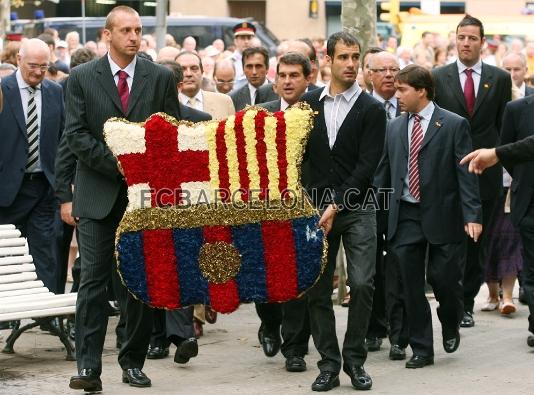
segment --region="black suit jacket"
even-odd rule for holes
[[[259,106],[267,110],[267,111],[274,112],[280,111],[281,107],[281,99],[278,98],[278,99],[271,101],[259,104],[257,105]]]
[[[100,219],[106,217],[111,211],[124,182],[117,168],[117,161],[103,140],[103,125],[109,118],[116,117],[125,118],[133,122],[143,122],[151,115],[158,112],[164,112],[180,119],[176,87],[172,72],[165,67],[138,57],[128,103],[128,112],[123,113],[117,87],[113,78],[107,56],[79,66],[73,69],[67,83],[67,99],[65,132],[68,146],[74,155],[78,158],[73,203],[73,216]]]
[[[482,212],[477,177],[468,171],[466,165],[460,167],[459,162],[472,148],[468,122],[455,114],[436,106],[424,137],[418,160],[420,175],[420,184],[421,198],[420,202],[422,231],[432,244],[460,242],[465,238],[464,223],[482,223]],[[374,183],[377,188],[394,188],[389,201],[388,232],[388,241],[396,235],[401,198],[408,169],[409,152],[408,131],[409,114],[406,113],[388,122],[384,153],[377,170]]]
[[[511,209],[511,218],[516,227],[525,215],[531,203],[534,196],[534,162],[517,163],[524,151],[520,145],[514,144],[516,146],[500,147],[497,150],[497,154],[504,166],[511,175],[513,179],[511,187],[512,192]],[[525,138],[534,136],[534,96],[529,96],[508,103],[504,112],[502,132],[502,144],[514,143]],[[534,144],[530,144],[530,148],[534,148]]]
[[[182,119],[187,121],[194,122],[208,121],[212,119],[211,115],[207,113],[190,107],[179,103],[180,114]]]
[[[528,96],[534,95],[534,88],[527,85],[525,85],[525,97]]]
[[[382,153],[386,126],[386,117],[384,108],[379,102],[363,91],[347,115],[339,130],[335,143],[330,150],[324,114],[324,101],[318,101],[323,88],[314,90],[303,95],[302,101],[308,102],[317,115],[314,119],[314,125],[308,140],[302,166],[302,183],[311,197],[314,204],[318,207],[324,207],[330,202],[328,196],[334,191],[334,202],[341,207],[354,206],[362,203],[368,190],[372,187],[373,176]]]
[[[507,72],[493,66],[482,63],[482,73],[475,104],[474,113],[471,118],[468,114],[462,87],[460,81],[457,64],[456,62],[432,70],[435,83],[435,102],[441,107],[457,114],[467,119],[470,125],[473,149],[494,147],[498,144],[502,121],[502,117],[506,103],[511,100],[511,94],[512,84],[510,76]],[[494,198],[502,192],[502,166],[494,166],[483,173],[479,178],[481,198],[484,200]]]
[[[274,92],[272,83],[268,83],[268,84],[262,86],[258,89],[257,93],[258,103],[264,103],[274,101],[280,98],[278,94]],[[321,88],[316,85],[312,84],[310,84],[307,91],[310,92],[316,89],[317,89]]]
[[[1,88],[4,99],[4,107],[0,115],[0,207],[6,207],[12,204],[22,184],[28,157],[28,144],[26,122],[20,92],[15,72],[1,81]],[[55,183],[54,163],[60,138],[63,132],[65,115],[62,88],[54,82],[44,79],[41,84],[41,104],[39,143],[39,156],[41,168],[51,186]]]

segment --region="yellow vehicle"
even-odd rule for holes
[[[458,24],[465,14],[423,15],[409,14],[401,17],[400,30],[401,28],[401,45],[407,47],[412,47],[420,41],[422,33],[426,31],[437,33],[444,37],[448,36],[449,32],[455,31]],[[534,38],[534,15],[501,16],[495,15],[490,16],[477,16],[484,24],[485,35],[490,38],[496,35],[499,35],[504,38],[508,36],[523,38],[531,37]]]

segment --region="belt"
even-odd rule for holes
[[[45,179],[46,177],[44,173],[45,172],[35,172],[31,173],[25,173],[24,176],[24,180],[28,181],[39,180]]]

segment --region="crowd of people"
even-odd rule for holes
[[[175,363],[186,363],[198,354],[197,338],[203,335],[203,325],[216,322],[217,314],[209,306],[197,305],[174,311],[155,311],[129,295],[114,269],[115,232],[128,203],[123,174],[103,139],[103,122],[114,116],[141,123],[153,113],[164,112],[181,120],[196,122],[227,117],[253,104],[272,112],[283,111],[299,101],[306,101],[316,113],[303,164],[302,183],[311,196],[330,196],[327,200],[315,201],[329,246],[326,268],[316,285],[304,297],[282,304],[255,304],[259,320],[258,338],[267,357],[283,352],[287,372],[304,372],[310,336],[320,355],[319,375],[312,385],[313,391],[327,391],[338,386],[341,368],[350,377],[354,389],[371,389],[372,377],[363,369],[368,352],[380,350],[384,338],[390,338],[390,360],[405,360],[408,345],[413,352],[405,367],[418,369],[434,363],[432,320],[426,293],[431,287],[436,297],[444,350],[451,354],[460,346],[460,328],[475,327],[475,298],[485,281],[490,296],[481,309],[511,316],[517,309],[513,293],[517,278],[521,280],[519,300],[530,306],[529,331],[534,333],[534,273],[532,192],[529,163],[517,165],[507,159],[477,176],[458,162],[470,151],[510,143],[532,134],[529,129],[534,89],[529,85],[534,71],[534,42],[486,40],[482,22],[468,14],[447,38],[426,31],[415,48],[398,48],[395,36],[363,50],[357,39],[348,33],[336,33],[325,39],[294,39],[281,41],[276,54],[270,54],[256,37],[254,25],[244,22],[234,26],[234,45],[227,49],[222,39],[200,49],[192,36],[179,45],[168,34],[165,47],[157,51],[153,35],[143,35],[139,14],[127,6],[117,6],[109,14],[97,42],[81,44],[77,32],[69,32],[63,42],[53,28],[36,37],[7,43],[1,56],[0,224],[15,223],[27,238],[39,277],[52,292],[64,293],[67,278],[78,293],[76,313],[68,328],[76,343],[77,371],[68,384],[74,389],[100,392],[103,345],[110,313],[121,315],[116,331],[123,382],[142,388],[152,383],[142,370],[145,360],[168,357],[170,343],[176,345]],[[336,259],[341,242],[346,256],[348,322],[341,350],[338,343],[332,297],[337,268]],[[392,190],[389,200],[372,207],[363,204],[364,190]],[[533,334],[526,341],[534,348]]]

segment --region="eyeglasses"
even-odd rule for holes
[[[44,72],[48,70],[49,69],[49,65],[41,65],[33,63],[28,63],[27,66],[28,66],[30,70],[37,70],[39,69]]]
[[[381,74],[385,74],[389,71],[391,74],[395,74],[399,72],[400,70],[400,68],[379,68],[375,69],[369,69],[373,72],[379,73]]]
[[[236,81],[232,80],[223,80],[215,79],[216,84],[219,85],[228,84],[232,84]]]

